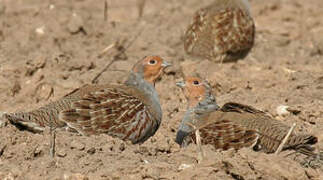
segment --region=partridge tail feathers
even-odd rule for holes
[[[286,149],[295,149],[296,151],[308,156],[314,156],[317,154],[314,152],[315,148],[310,145],[312,145],[318,142],[318,138],[312,135],[299,135],[292,138],[290,139],[292,140],[288,142],[290,143],[286,145],[290,147],[286,147]]]
[[[292,134],[289,138],[283,148],[283,150],[292,149],[298,151],[303,154],[311,154],[314,149],[314,148],[310,146],[314,144],[317,142],[317,137],[310,135],[298,135]],[[284,137],[277,134],[277,137],[273,136],[268,136],[261,134],[260,141],[261,141],[260,145],[262,150],[268,153],[272,153],[276,151],[281,142],[283,138]]]
[[[22,129],[28,130],[32,132],[41,132],[45,129],[44,128],[41,124],[38,123],[37,116],[33,114],[29,113],[21,112],[17,112],[19,113],[4,113],[2,117],[9,120],[9,122],[16,126],[17,128]]]

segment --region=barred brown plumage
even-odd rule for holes
[[[251,147],[255,145],[261,148],[261,150],[267,153],[275,152],[290,128],[289,126],[279,121],[272,118],[265,113],[250,106],[231,102],[225,104],[220,108],[217,104],[215,98],[211,93],[211,88],[207,81],[197,77],[186,77],[184,82],[177,83],[183,90],[188,100],[189,104],[188,110],[183,119],[177,133],[176,142],[183,146],[190,142],[190,140],[195,138],[193,131],[195,130],[186,124],[193,124],[201,133],[202,143],[207,144],[212,144],[215,148],[225,150],[230,148],[239,149],[243,147]],[[317,137],[309,134],[292,133],[285,145],[284,144],[283,149],[294,149],[297,151],[313,155],[311,145],[317,143]]]
[[[149,97],[147,98],[144,93],[131,87],[118,85],[119,86],[114,86],[110,85],[98,91],[88,94],[79,100],[73,103],[70,110],[62,111],[60,114],[60,119],[66,122],[68,126],[85,135],[104,133],[123,139],[129,139],[136,143],[139,139],[139,141],[143,140],[144,136],[151,128],[157,130],[160,122],[154,120],[159,116],[157,111],[155,111],[148,107],[148,104],[151,104]],[[147,128],[143,133],[141,128],[143,128]]]
[[[219,61],[231,61],[244,58],[249,52],[253,46],[255,33],[255,26],[250,13],[250,9],[248,0],[216,0],[208,6],[197,11],[194,16],[193,21],[186,30],[184,37],[184,49],[187,54],[196,57],[205,58],[216,62]]]
[[[154,88],[155,80],[160,77],[164,68],[170,65],[158,56],[148,56],[136,63],[129,75],[127,81],[123,84],[87,85],[73,91],[61,99],[38,109],[28,112],[8,113],[4,115],[11,123],[21,125],[29,129],[39,131],[43,130],[47,126],[53,126],[57,128],[63,128],[67,127],[77,131],[83,135],[87,135],[103,133],[126,140],[130,140],[134,143],[138,143],[143,142],[153,135],[157,130],[161,122],[162,112],[159,101],[158,95]]]

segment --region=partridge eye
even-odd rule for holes
[[[152,58],[149,62],[149,64],[153,65],[157,63],[157,61],[153,59]]]
[[[194,85],[199,85],[199,81],[196,80],[194,81],[193,82]]]

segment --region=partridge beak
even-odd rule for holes
[[[176,86],[181,87],[179,88],[184,88],[185,86],[185,82],[183,81],[178,81],[180,82],[176,82]]]
[[[165,68],[171,66],[171,64],[165,61],[163,61],[161,65],[164,69]]]

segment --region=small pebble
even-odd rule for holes
[[[52,11],[55,7],[55,5],[51,4],[49,6],[50,11],[51,9]]]
[[[287,110],[289,107],[290,106],[283,105],[279,105],[276,109],[277,114],[280,116],[285,116],[289,114],[291,113]]]
[[[185,169],[190,168],[193,166],[190,164],[181,164],[178,169],[180,171],[184,170]]]
[[[71,34],[75,34],[82,30],[84,25],[83,20],[80,16],[75,13],[74,12],[68,24],[67,25],[68,30]]]
[[[67,154],[65,151],[59,150],[56,152],[56,155],[59,157],[65,157]]]
[[[72,141],[70,145],[71,149],[76,149],[81,151],[85,149],[85,145],[81,143],[74,140],[75,141]]]
[[[44,35],[45,33],[45,28],[43,25],[42,27],[36,28],[35,32],[39,35]]]
[[[34,157],[35,157],[39,156],[42,152],[42,148],[41,147],[37,147],[36,149],[35,147],[34,153]]]
[[[74,173],[76,174],[64,174],[64,180],[88,180],[89,178],[85,175],[83,175],[79,173]]]
[[[125,143],[121,143],[119,147],[120,152],[121,151],[124,151],[125,149]]]
[[[93,154],[97,151],[96,150],[94,147],[91,147],[91,148],[87,150],[87,153],[92,155]]]

